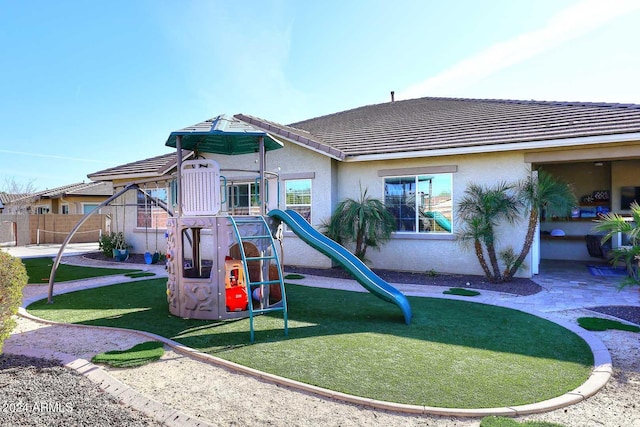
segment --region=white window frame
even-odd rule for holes
[[[285,199],[284,201],[285,209],[290,209],[297,210],[294,208],[299,208],[301,207],[309,209],[309,214],[308,218],[304,218],[311,224],[313,224],[312,220],[313,216],[313,178],[291,178],[284,180],[284,189]],[[288,184],[295,182],[301,182],[303,181],[308,182],[308,191],[309,203],[288,203]],[[305,193],[303,196],[304,197],[308,196]]]
[[[440,226],[435,219],[430,219],[421,218],[418,214],[420,206],[423,206],[416,194],[413,195],[413,206],[407,205],[408,209],[412,209],[414,211],[412,224],[408,223],[412,229],[406,230],[399,229],[393,232],[398,235],[442,236],[449,236],[453,235],[453,224],[454,220],[453,203],[453,170],[443,167],[436,168],[418,168],[405,171],[417,173],[395,174],[404,170],[396,170],[380,171],[379,174],[383,177],[382,182],[382,187],[385,191],[384,198],[385,205],[389,203],[387,199],[387,180],[392,179],[408,179],[413,178],[415,185],[415,191],[421,194],[420,198],[424,198],[419,190],[419,177],[436,176],[449,176],[449,188],[451,207],[450,218],[446,218],[449,223],[449,231]],[[431,220],[430,230],[420,230],[421,226],[425,229],[425,224]],[[431,200],[436,196],[429,194]],[[439,209],[434,211],[440,213]],[[432,230],[437,227],[437,231]],[[400,217],[399,221],[403,221]]]

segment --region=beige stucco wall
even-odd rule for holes
[[[312,177],[312,222],[315,228],[320,228],[322,223],[328,220],[336,203],[348,197],[359,198],[361,182],[363,189],[367,188],[371,196],[383,199],[383,179],[378,174],[378,170],[455,165],[458,171],[453,174],[453,190],[454,202],[461,197],[469,183],[494,184],[496,175],[505,180],[515,180],[525,177],[528,171],[521,154],[513,153],[470,155],[387,161],[353,162],[338,162],[326,156],[288,143],[285,148],[267,153],[267,170],[279,172],[281,179],[281,208],[284,208],[284,180],[293,177]],[[440,234],[436,235],[396,233],[380,252],[371,249],[368,253],[372,267],[422,272],[432,271],[451,273],[482,274],[474,251],[463,249],[452,234]],[[330,259],[307,245],[291,232],[286,232],[284,244],[284,265],[300,265],[326,268],[333,265]],[[219,163],[222,174],[231,180],[234,176],[249,177],[250,173],[229,171],[229,169],[257,169],[257,155],[231,156],[220,156],[206,155]],[[525,222],[503,227],[499,230],[501,238],[501,248],[514,241],[516,250],[520,249],[525,233]],[[137,253],[141,247],[143,236],[138,234],[131,241]],[[127,222],[129,226],[134,226],[135,216],[128,215]],[[128,203],[134,203],[135,197],[132,192]],[[522,271],[520,275],[528,275],[528,269]]]
[[[363,188],[367,187],[371,196],[383,199],[383,178],[378,175],[378,170],[441,166],[457,166],[457,172],[453,173],[453,191],[454,207],[470,183],[492,185],[498,179],[510,181],[518,180],[527,176],[528,170],[521,153],[495,153],[488,154],[385,161],[341,163],[338,168],[338,199],[342,200],[347,197],[358,197],[360,193],[359,181]],[[473,250],[465,250],[456,240],[454,234],[437,234],[395,233],[390,241],[382,247],[380,251],[372,250],[366,253],[373,267],[378,268],[423,272],[432,271],[448,273],[483,274]],[[499,246],[504,247],[513,242],[515,251],[520,250],[526,231],[526,222],[520,222],[510,226],[501,227],[499,231]],[[530,261],[526,261],[527,268],[518,275],[528,275]],[[453,228],[454,232],[458,225],[454,221]]]
[[[611,173],[612,189],[611,187],[612,203],[612,210],[627,213],[630,211],[620,211],[620,201],[621,187],[628,186],[636,187],[640,185],[640,160],[635,159],[633,160],[617,161],[612,163]]]

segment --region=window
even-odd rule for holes
[[[292,179],[285,181],[285,209],[290,209],[296,211],[305,218],[311,224],[311,179]]]
[[[83,203],[82,206],[83,210],[83,214],[85,214],[85,215],[93,210],[100,205],[96,203]]]
[[[166,228],[166,224],[168,215],[166,211],[159,206],[155,199],[167,203],[167,192],[165,188],[156,188],[143,190],[151,197],[145,197],[145,194],[139,191],[137,193],[137,227],[142,228]]]
[[[396,219],[396,231],[401,232],[428,233],[451,233],[453,220],[452,203],[452,173],[396,177],[384,177],[385,205]]]
[[[69,206],[68,204],[64,204],[62,205],[61,206],[61,214],[68,215],[69,213]]]

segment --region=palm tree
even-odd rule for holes
[[[548,219],[554,216],[567,217],[571,209],[578,202],[571,186],[543,170],[539,170],[536,178],[531,175],[518,184],[519,197],[528,219],[527,233],[520,254],[516,259],[507,269],[504,276],[505,281],[510,280],[520,268],[532,245],[534,238],[540,213],[544,211]]]
[[[630,205],[631,213],[631,221],[628,221],[620,215],[615,213],[604,214],[601,219],[596,221],[595,231],[604,232],[606,233],[602,240],[603,243],[609,240],[616,234],[621,233],[627,237],[631,247],[623,247],[612,249],[612,265],[621,261],[624,262],[629,276],[621,282],[620,288],[627,286],[636,285],[640,286],[640,277],[639,273],[640,267],[640,205],[635,201]]]
[[[496,228],[502,221],[513,222],[519,217],[519,210],[522,202],[518,199],[514,186],[503,182],[491,187],[484,187],[477,184],[472,184],[467,188],[463,197],[458,204],[457,209],[459,217],[463,223],[457,235],[462,243],[472,243],[481,266],[488,280],[495,283],[499,283],[505,281],[498,262],[496,247]]]
[[[362,261],[366,261],[366,252],[369,247],[379,248],[381,244],[389,240],[392,232],[396,230],[396,222],[394,217],[386,208],[380,200],[368,196],[368,190],[364,189],[359,200],[348,198],[338,204],[325,228],[325,234],[330,238],[341,244],[355,242],[355,250],[354,255]]]

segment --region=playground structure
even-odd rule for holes
[[[178,190],[176,215],[168,220],[167,267],[169,276],[167,290],[170,312],[181,317],[222,320],[249,317],[252,342],[254,338],[254,315],[277,311],[283,311],[285,336],[287,332],[287,304],[282,268],[276,242],[282,239],[282,223],[287,224],[292,231],[308,244],[334,260],[354,276],[364,287],[375,295],[400,307],[407,324],[411,321],[411,308],[405,296],[377,276],[349,251],[315,230],[296,211],[279,211],[278,175],[265,170],[267,151],[281,148],[283,144],[271,135],[239,120],[219,117],[170,134],[166,144],[181,153],[182,148],[194,151],[196,160],[182,161],[182,156],[178,155]],[[204,153],[225,155],[258,154],[259,169],[256,176],[253,197],[258,203],[258,212],[253,212],[249,209],[239,214],[232,209],[236,204],[234,191],[217,162],[209,158],[203,158]]]
[[[280,210],[278,174],[265,171],[267,151],[281,148],[284,144],[271,135],[237,119],[220,116],[202,123],[171,133],[165,144],[177,150],[176,203],[167,221],[167,296],[170,313],[183,318],[222,320],[249,318],[251,343],[254,341],[254,316],[273,312],[283,312],[284,334],[288,336],[288,313],[283,273],[277,241],[282,243],[283,223],[310,246],[336,261],[370,292],[386,301],[396,304],[402,311],[406,324],[411,322],[411,308],[405,296],[376,275],[349,251],[317,231],[297,212]],[[245,209],[237,209],[240,195],[237,186],[230,184],[217,162],[203,154],[237,155],[258,153],[258,171],[241,171],[255,173],[254,192],[241,195],[257,202],[257,208],[251,204]],[[90,212],[79,223],[63,244],[54,263],[49,282],[49,302],[52,302],[54,277],[65,245]],[[131,189],[142,191],[137,183],[130,183],[103,203],[109,203]],[[183,160],[182,149],[194,151],[194,160]]]

